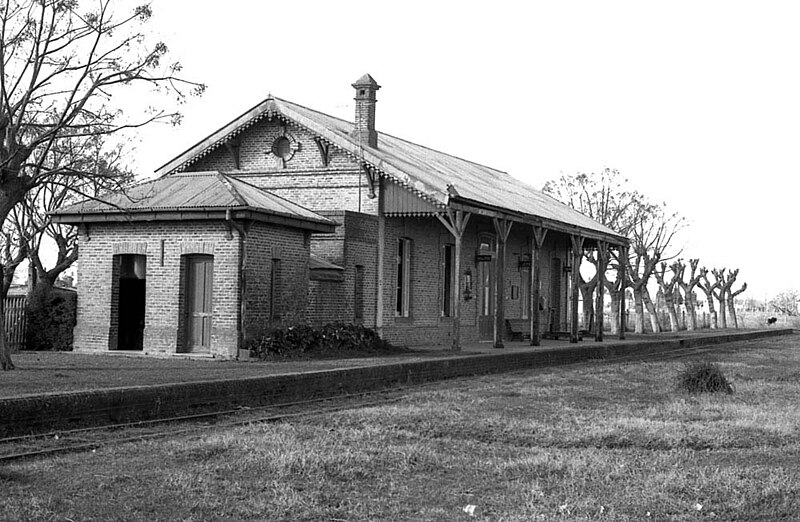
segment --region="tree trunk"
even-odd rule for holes
[[[676,332],[680,330],[680,326],[676,308],[675,304],[674,295],[672,292],[662,292],[664,299],[665,306],[666,306],[670,322],[671,331]]]
[[[658,314],[656,307],[649,295],[649,290],[645,287],[643,287],[642,294],[643,301],[646,308],[649,314],[651,326],[653,333],[658,333],[663,331]]]
[[[738,323],[737,321],[733,298],[729,297],[727,300],[728,310],[728,314],[733,328],[738,329]]]
[[[5,328],[5,295],[1,301],[0,299],[0,367],[4,370],[12,370],[15,368],[10,356],[10,350],[8,346]]]
[[[613,335],[618,335],[620,330],[621,317],[620,316],[620,293],[617,289],[609,291],[610,297],[610,309],[611,313],[610,328],[610,333]]]
[[[635,316],[635,333],[640,334],[645,333],[644,328],[644,302],[642,292],[642,287],[634,287],[633,291]]]
[[[582,309],[583,315],[583,329],[590,331],[592,330],[595,311],[593,295],[596,285],[591,281],[579,285],[583,301],[583,305]]]
[[[12,208],[23,199],[28,188],[26,184],[28,180],[18,177],[10,177],[0,182],[0,225],[4,224]],[[7,293],[7,289],[4,285],[0,301],[0,367],[3,370],[13,370],[15,367],[11,359],[5,328],[5,301]],[[8,275],[4,267],[4,278]]]
[[[719,315],[720,327],[724,329],[727,328],[726,305],[725,300],[726,302],[726,293],[723,289],[718,297],[719,307]]]
[[[687,325],[687,331],[693,331],[697,329],[696,297],[692,291],[689,294],[685,296],[684,301],[689,318]]]

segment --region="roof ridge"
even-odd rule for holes
[[[302,205],[294,201],[290,200],[263,188],[248,182],[238,177],[233,173],[225,173],[221,172],[220,174],[239,183],[241,183],[258,190],[268,195],[273,198],[286,202],[290,205],[300,208],[318,215],[318,212]]]
[[[484,168],[511,175],[506,171],[500,170],[477,162],[417,143],[380,130],[376,129],[379,137],[384,136],[440,154],[448,157],[453,158]],[[302,108],[302,109],[334,119],[346,124],[354,126],[353,122],[326,113],[291,101],[276,97],[275,100]],[[357,142],[348,135],[343,136],[355,145],[363,147],[363,143]],[[374,150],[381,151],[379,147]]]
[[[249,206],[248,202],[245,199],[233,185],[227,177],[226,175],[216,170],[215,174],[217,178],[230,193],[239,205]]]

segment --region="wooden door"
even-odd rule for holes
[[[484,341],[489,341],[494,339],[494,312],[495,306],[494,271],[495,259],[478,263],[478,277],[479,309],[478,320],[479,340]]]
[[[189,256],[186,261],[186,286],[185,290],[187,335],[186,344],[186,352],[208,352],[210,348],[212,321],[213,293],[213,256],[199,255],[197,256]]]

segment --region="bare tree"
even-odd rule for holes
[[[636,333],[644,333],[644,310],[647,309],[653,332],[662,331],[656,308],[649,294],[648,284],[659,263],[668,261],[678,256],[680,252],[671,252],[675,237],[686,225],[685,219],[676,213],[670,213],[663,203],[659,205],[642,202],[636,209],[637,219],[630,232],[632,243],[632,257],[629,261],[630,270],[628,270],[634,301],[634,307],[636,314]]]
[[[130,117],[112,104],[114,95],[121,92],[136,92],[140,88],[152,89],[176,96],[178,102],[186,95],[184,88],[196,93],[202,92],[204,86],[179,78],[180,65],[176,63],[164,63],[168,48],[162,43],[149,44],[142,28],[152,14],[149,5],[140,6],[121,17],[113,0],[96,0],[89,10],[75,0],[8,0],[0,10],[0,186],[0,222],[5,223],[13,208],[25,200],[28,193],[49,182],[72,187],[74,182],[92,174],[50,164],[51,152],[65,141],[91,136],[113,135],[159,121],[178,122],[179,114],[153,108]],[[5,370],[14,368],[3,333],[5,328],[0,323],[0,365]]]
[[[726,268],[722,268],[720,269],[713,269],[712,271],[718,283],[718,288],[715,294],[720,306],[720,324],[722,328],[727,328],[727,314],[728,308],[727,301],[732,286],[738,275],[739,269],[729,270],[726,278]]]
[[[798,303],[800,303],[800,291],[796,290],[789,290],[782,292],[770,300],[768,304],[771,309],[777,313],[794,317],[798,315]]]
[[[29,288],[26,308],[27,320],[26,343],[29,349],[50,349],[54,346],[64,345],[66,340],[53,338],[61,333],[53,322],[52,315],[49,310],[54,299],[53,288],[59,278],[78,258],[77,231],[75,227],[53,223],[49,213],[86,196],[93,198],[111,190],[121,190],[133,180],[133,174],[121,164],[122,146],[108,147],[103,136],[91,136],[64,141],[50,151],[52,158],[48,165],[51,170],[68,169],[87,174],[81,177],[71,179],[63,175],[59,175],[29,191],[23,202],[13,209],[9,219],[15,223],[20,238],[24,241],[28,254]],[[55,251],[56,257],[51,266],[46,266],[41,254],[44,247],[50,252]]]
[[[699,259],[690,259],[689,266],[691,271],[686,281],[684,277],[686,266],[681,260],[677,260],[675,264],[680,264],[681,268],[681,276],[678,281],[680,288],[683,293],[684,303],[689,316],[689,320],[687,324],[687,330],[693,331],[697,329],[697,299],[693,289],[700,283],[701,276],[698,270]]]
[[[639,216],[636,210],[643,205],[644,197],[636,191],[628,189],[629,182],[615,169],[606,168],[600,172],[587,174],[583,173],[572,176],[563,176],[545,183],[543,191],[600,223],[627,237]],[[595,313],[603,313],[594,309],[594,301],[591,297],[598,285],[597,258],[594,252],[587,251],[584,256],[595,268],[595,273],[589,280],[579,275],[579,286],[583,299],[583,307],[584,323],[587,328]],[[611,297],[612,315],[615,319],[611,324],[612,333],[617,333],[619,326],[619,314],[614,312],[619,309],[621,281],[617,279],[604,277],[604,283]],[[618,253],[611,252],[608,271],[617,274],[622,273]]]
[[[739,328],[738,321],[735,308],[735,298],[742,293],[747,290],[747,283],[744,283],[740,289],[735,291],[729,290],[728,300],[729,314],[731,318],[734,328]]]
[[[667,265],[666,261],[660,264],[660,270],[655,270],[654,274],[661,290],[670,319],[671,331],[676,332],[680,330],[680,324],[678,319],[675,298],[675,291],[677,287],[678,281],[683,275],[684,266],[677,262],[670,265],[671,276],[668,280],[666,276]]]
[[[704,292],[709,309],[710,319],[710,328],[715,329],[719,328],[718,317],[713,300],[716,298],[719,291],[720,281],[716,280],[712,285],[708,277],[708,268],[702,267],[699,272],[701,279],[698,283],[698,287]]]
[[[719,284],[718,292],[716,295],[720,305],[720,318],[722,328],[727,328],[727,316],[726,312],[730,313],[730,318],[734,328],[738,328],[733,301],[734,295],[732,294],[731,289],[738,276],[739,269],[732,270],[728,270],[726,276],[726,270],[723,268],[718,270],[714,269],[713,273]],[[738,295],[746,290],[746,284],[735,294]]]
[[[17,228],[10,223],[5,223],[0,233],[2,236],[2,243],[0,246],[0,263],[2,263],[2,270],[3,282],[0,291],[0,303],[4,303],[13,282],[14,275],[17,268],[27,257],[27,242],[20,240]]]

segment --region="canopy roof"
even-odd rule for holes
[[[338,148],[440,210],[460,204],[466,208],[483,209],[501,214],[506,213],[518,219],[540,222],[547,226],[563,230],[573,230],[577,227],[582,234],[617,243],[627,243],[627,238],[583,214],[504,172],[444,153],[383,133],[378,132],[378,146],[374,148],[364,145],[351,136],[354,124],[282,99],[270,96],[266,99],[158,169],[157,174],[164,175],[179,172],[263,118],[276,117],[291,121]]]

